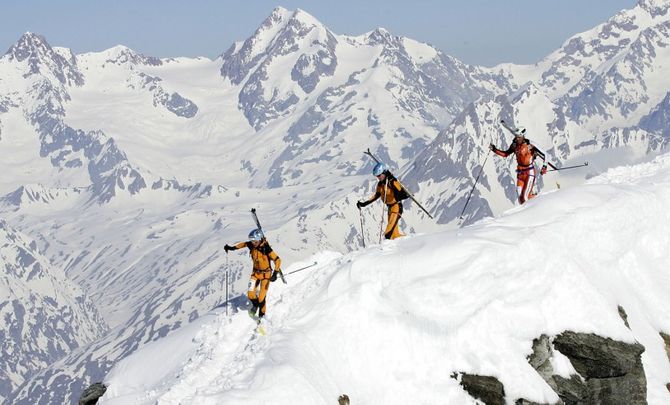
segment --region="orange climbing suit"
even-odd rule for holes
[[[272,249],[264,238],[258,246],[254,246],[251,241],[245,242],[241,242],[233,246],[233,250],[241,249],[245,247],[249,249],[253,264],[253,270],[249,282],[247,296],[254,306],[259,308],[259,316],[262,317],[266,314],[266,298],[269,287],[272,270],[270,262],[274,262],[275,267],[275,271],[281,271],[281,260],[278,256]]]
[[[367,205],[380,198],[387,205],[388,213],[388,222],[384,234],[386,239],[395,239],[405,235],[400,232],[399,227],[399,222],[403,212],[403,207],[401,202],[396,200],[395,193],[401,191],[402,187],[396,178],[388,178],[378,182],[374,195],[363,204]]]
[[[507,150],[503,151],[495,148],[493,152],[502,157],[506,157],[514,153],[517,161],[517,190],[518,200],[520,204],[524,204],[528,200],[533,198],[537,195],[533,192],[536,176],[536,169],[534,165],[534,160],[536,156],[540,156],[544,161],[545,155],[531,143],[528,139],[524,139],[520,144],[514,140]]]

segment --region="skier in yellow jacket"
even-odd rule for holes
[[[407,198],[407,194],[397,179],[391,174],[383,163],[377,163],[373,169],[373,174],[379,181],[376,187],[374,195],[366,201],[358,201],[356,204],[359,209],[368,205],[380,198],[387,205],[388,211],[388,221],[386,229],[384,233],[386,239],[394,239],[404,235],[399,230],[399,221],[403,212],[402,199]]]
[[[266,297],[269,287],[269,283],[276,280],[278,274],[281,273],[281,260],[271,247],[259,229],[254,229],[249,234],[249,241],[238,243],[232,246],[227,244],[223,247],[226,252],[240,249],[245,247],[249,249],[253,264],[253,270],[250,278],[247,296],[253,306],[248,310],[250,316],[255,317],[258,310],[258,319],[262,318],[266,312]],[[273,273],[270,261],[274,262],[275,269]]]

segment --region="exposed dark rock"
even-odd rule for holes
[[[551,404],[547,404],[530,401],[523,398],[522,398],[515,400],[515,405],[549,405]]]
[[[618,308],[618,312],[624,323],[628,329],[630,329],[629,322],[628,324],[627,314],[622,306],[619,305]]]
[[[98,399],[103,396],[107,389],[106,385],[100,382],[98,382],[93,384],[84,390],[78,402],[79,405],[94,405],[98,403]]]
[[[668,356],[669,361],[670,359],[670,335],[660,332],[660,335],[664,341],[665,345],[666,352]]]
[[[556,375],[555,374],[550,360],[553,356],[553,350],[548,336],[544,334],[533,340],[533,353],[527,358],[530,364],[559,396],[562,401],[566,404],[582,404],[586,395],[586,385],[579,376],[574,375],[569,379]]]
[[[587,385],[578,375],[572,375],[569,379],[556,375],[555,374],[552,378],[556,386],[555,390],[563,402],[567,405],[573,405],[586,404],[585,399],[587,396]]]
[[[568,331],[557,336],[554,340],[554,347],[569,358],[573,366],[586,381],[586,403],[629,404],[646,404],[646,378],[640,356],[645,350],[643,346],[638,343],[631,344],[617,341],[592,334],[577,333]]]
[[[594,334],[587,334],[568,331],[560,334],[554,340],[554,347],[569,358],[576,370],[585,378],[602,378],[621,377],[632,371],[638,363],[640,354],[646,349],[639,343],[629,344],[598,336]]]
[[[468,394],[475,398],[480,400],[487,405],[505,405],[505,397],[504,386],[497,378],[489,376],[483,376],[464,373],[460,373],[460,384]],[[458,379],[459,374],[456,373],[452,374],[452,378]]]
[[[350,404],[350,400],[348,396],[349,395],[343,394],[338,399],[338,404],[341,405],[348,405]]]

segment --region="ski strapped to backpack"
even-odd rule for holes
[[[504,120],[499,121],[503,126],[506,129],[511,133],[516,136],[518,132],[517,128],[510,127]],[[546,159],[546,154],[542,151],[535,145],[533,145],[545,158],[544,160],[546,164],[550,167],[555,170],[558,170],[558,168]],[[523,130],[520,134],[525,135],[526,130]]]
[[[433,217],[421,204],[407,189],[400,181],[400,180],[395,177],[392,177],[400,184],[403,193],[399,192],[397,195],[395,190],[394,195],[397,201],[404,199],[409,198],[417,204],[417,206],[427,214],[429,218],[434,219]],[[364,153],[374,160],[377,163],[383,163],[374,156],[371,152],[369,148]]]
[[[588,162],[585,162],[584,164],[565,167],[560,167],[560,168],[545,160],[546,164],[553,170],[547,170],[550,171],[558,171],[577,168],[588,166]],[[515,128],[510,127],[504,120],[500,120],[501,124],[509,131],[513,134],[517,135],[515,134],[519,131]],[[535,146],[538,151],[539,151],[544,154],[545,153],[540,150]],[[525,130],[521,133],[525,135]]]
[[[252,207],[251,212],[257,226],[257,228],[261,233],[265,240],[265,236],[263,231],[256,213],[256,209]],[[281,279],[284,284],[288,284],[287,283],[282,272],[278,271],[279,275]],[[264,251],[261,253],[268,254],[269,254],[269,250],[267,253]]]

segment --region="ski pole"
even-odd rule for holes
[[[363,218],[362,211],[359,207],[359,214],[361,226],[361,236],[363,248],[365,248],[365,238],[364,231]]]
[[[396,178],[396,179],[400,185],[407,193],[410,199],[415,203],[416,203],[419,208],[427,214],[430,219],[434,219],[432,215],[428,212],[410,191],[404,186],[400,180],[400,179]],[[369,148],[363,153],[369,156],[377,163],[381,163],[381,161],[374,156],[371,152]]]
[[[380,222],[380,226],[379,241],[380,245],[382,240],[383,227],[384,207],[386,207],[387,188],[388,182],[388,178],[386,178],[385,183],[384,190],[384,194],[382,210],[382,216]]]
[[[585,164],[570,166],[558,168],[555,168],[551,170],[548,170],[548,172],[565,170],[577,168],[584,167],[588,166],[588,162],[583,163]]]
[[[471,198],[473,192],[483,171],[483,169],[487,161],[491,151],[487,152],[487,154],[483,164],[481,165],[479,173],[476,178],[476,179],[470,191],[467,199],[460,216],[459,217],[460,221],[461,220],[463,219],[463,215],[468,205]]]
[[[229,296],[228,290],[229,286],[228,274],[229,274],[228,254],[226,251],[225,277],[225,288],[226,316],[228,316]]]
[[[316,260],[313,264],[306,266],[296,270],[292,271],[286,274],[288,275],[310,268],[318,264],[317,263]]]

